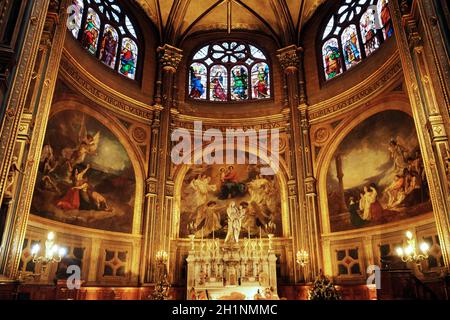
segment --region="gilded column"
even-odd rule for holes
[[[7,214],[7,221],[3,239],[0,266],[2,274],[12,280],[18,277],[17,271],[20,259],[22,244],[24,240],[39,161],[56,83],[61,56],[63,49],[66,32],[67,8],[71,0],[65,0],[59,1],[53,0],[46,3],[44,26],[39,35],[39,46],[33,56],[34,64],[27,87],[22,87],[24,92],[18,91],[19,94],[24,94],[23,99],[17,109],[18,126],[16,137],[10,136],[13,147],[12,168],[18,172],[13,183],[5,190],[3,200],[7,198],[12,202]],[[30,25],[38,22],[33,20],[36,16],[32,15]],[[25,46],[24,51],[30,49]],[[42,2],[36,1],[43,6]]]
[[[436,50],[436,39],[439,35],[431,33],[430,22],[434,18],[425,11],[431,0],[413,1],[411,8],[408,1],[389,1],[393,26],[395,31],[407,89],[415,122],[426,173],[439,237],[445,266],[450,267],[450,212],[448,170],[448,116],[448,93],[446,88],[448,84],[442,83],[443,75],[437,70],[442,70],[442,63],[437,63]]]
[[[156,111],[152,129],[152,144],[152,157],[150,163],[150,176],[147,182],[149,192],[147,197],[148,207],[151,224],[148,229],[148,253],[146,279],[147,283],[155,280],[156,272],[154,260],[157,251],[162,250],[169,252],[170,238],[170,229],[172,216],[173,198],[173,182],[170,177],[170,171],[171,163],[170,154],[171,140],[170,142],[171,115],[174,104],[174,84],[175,74],[182,57],[182,50],[167,44],[158,48],[158,52],[160,56],[161,84],[157,99],[161,101],[161,109]],[[171,255],[169,255],[169,264],[170,260]]]
[[[32,75],[36,58],[40,44],[41,35],[43,30],[49,4],[51,0],[35,0],[32,6],[30,17],[25,31],[26,35],[22,43],[23,48],[16,66],[15,74],[13,76],[13,82],[5,98],[4,106],[6,113],[1,126],[0,133],[0,204],[8,182],[8,175],[13,156],[13,151],[15,144],[15,140],[18,134],[21,117],[24,109],[29,86],[33,75]]]
[[[308,176],[307,168],[313,168],[307,161],[305,150],[308,151],[309,139],[309,127],[307,124],[306,133],[308,137],[304,139],[305,131],[305,125],[301,120],[302,118],[300,104],[304,105],[306,100],[306,94],[304,86],[304,77],[300,72],[302,49],[294,45],[278,50],[278,57],[285,74],[285,78],[287,90],[287,99],[289,108],[290,120],[289,132],[292,155],[291,159],[293,171],[292,180],[288,182],[289,188],[292,234],[293,238],[294,254],[299,250],[304,250],[308,251],[311,257],[311,263],[308,267],[304,269],[304,274],[299,277],[299,272],[295,272],[295,280],[303,277],[306,281],[310,281],[317,273],[319,261],[317,253],[318,249],[317,238],[315,214],[309,214],[309,210],[315,212],[317,206],[313,204],[315,200],[314,192],[308,191],[315,180],[311,180],[312,175]],[[295,194],[295,200],[291,197]],[[293,259],[295,262],[295,255]]]

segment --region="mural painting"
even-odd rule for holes
[[[333,232],[377,225],[413,217],[431,211],[427,183],[413,120],[408,114],[393,110],[379,113],[367,119],[357,126],[346,136],[337,149],[334,154],[328,170],[327,181],[327,191],[331,230]]]
[[[264,176],[260,174],[260,169],[258,165],[237,164],[235,165],[200,165],[191,167],[184,178],[182,189],[180,227],[180,237],[186,237],[190,234],[195,234],[197,238],[225,238],[228,230],[227,212],[238,211],[243,215],[240,237],[253,237],[266,236],[268,230],[276,235],[282,235],[281,210],[279,179],[275,176]]]
[[[118,232],[131,232],[133,217],[135,193],[135,174],[129,157],[125,149],[114,134],[96,119],[80,111],[66,110],[58,113],[50,119],[48,126],[41,158],[37,180],[33,198],[31,213],[47,218],[80,226]]]

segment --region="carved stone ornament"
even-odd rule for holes
[[[283,69],[286,73],[291,73],[297,71],[299,66],[300,61],[300,57],[298,53],[298,48],[294,45],[292,45],[279,50],[278,49],[278,54],[277,56]]]
[[[164,46],[160,47],[157,49],[160,55],[160,60],[163,70],[164,70],[175,73],[181,60],[182,60],[183,55],[182,54],[182,50],[172,46],[165,44]]]

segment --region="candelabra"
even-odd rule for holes
[[[296,261],[301,267],[305,267],[309,262],[309,256],[308,252],[302,249],[302,250],[297,252],[296,257],[297,258]]]
[[[38,255],[41,250],[40,244],[36,244],[32,247],[31,252],[33,259],[33,263],[40,263],[42,267],[42,272],[45,273],[47,266],[54,263],[59,263],[66,254],[66,249],[55,244],[55,235],[53,232],[49,232],[45,244],[45,251],[44,255],[40,256]]]
[[[407,246],[402,248],[403,247],[397,247],[396,250],[397,254],[403,262],[412,262],[419,266],[421,261],[428,258],[429,245],[425,242],[421,242],[419,246],[421,253],[417,252],[416,244],[416,240],[413,236],[412,232],[408,231],[406,232],[407,242]]]
[[[299,265],[301,269],[303,269],[309,262],[309,253],[303,249],[296,253],[296,261]],[[306,281],[306,275],[305,275],[303,270],[300,271],[302,271],[302,277],[303,277],[302,281]]]
[[[170,282],[168,281],[167,268],[168,255],[167,252],[161,250],[156,253],[156,262],[159,270],[158,274],[158,278],[153,294],[153,300],[167,300],[169,297]]]

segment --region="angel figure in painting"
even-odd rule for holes
[[[60,194],[60,191],[57,184],[54,180],[52,175],[59,165],[54,156],[53,149],[50,144],[46,144],[43,148],[40,160],[40,171],[42,172],[42,176],[40,182],[40,187],[44,190],[50,191],[54,191]]]
[[[203,235],[208,237],[212,233],[216,231],[221,229],[222,227],[221,223],[220,210],[224,208],[218,208],[216,201],[210,201],[206,204],[199,208],[196,219],[193,226],[197,229],[197,236]],[[198,230],[199,228],[202,224],[201,230]]]
[[[206,176],[207,175],[199,175],[197,178],[192,180],[190,184],[190,186],[194,191],[195,192],[193,200],[197,209],[201,207],[203,205],[207,203],[208,195],[211,191],[212,192],[216,191],[216,186],[212,184],[210,184],[211,178]]]
[[[241,207],[239,208],[237,207],[235,202],[233,200],[227,209],[228,223],[228,231],[225,240],[226,243],[230,242],[239,243],[239,236],[242,225],[242,221],[245,216],[245,209]]]
[[[391,139],[389,145],[388,149],[389,149],[391,156],[394,162],[394,169],[397,173],[402,174],[404,169],[408,167],[407,160],[406,162],[408,152],[406,147],[404,147],[404,145],[399,142],[399,138],[395,139]]]
[[[62,151],[62,158],[65,159],[69,166],[69,170],[79,164],[83,163],[87,155],[94,155],[96,154],[100,139],[100,130],[93,136],[88,133],[85,122],[85,117],[83,116],[80,126],[80,129],[78,137],[78,143],[77,147],[73,148],[64,148]]]

